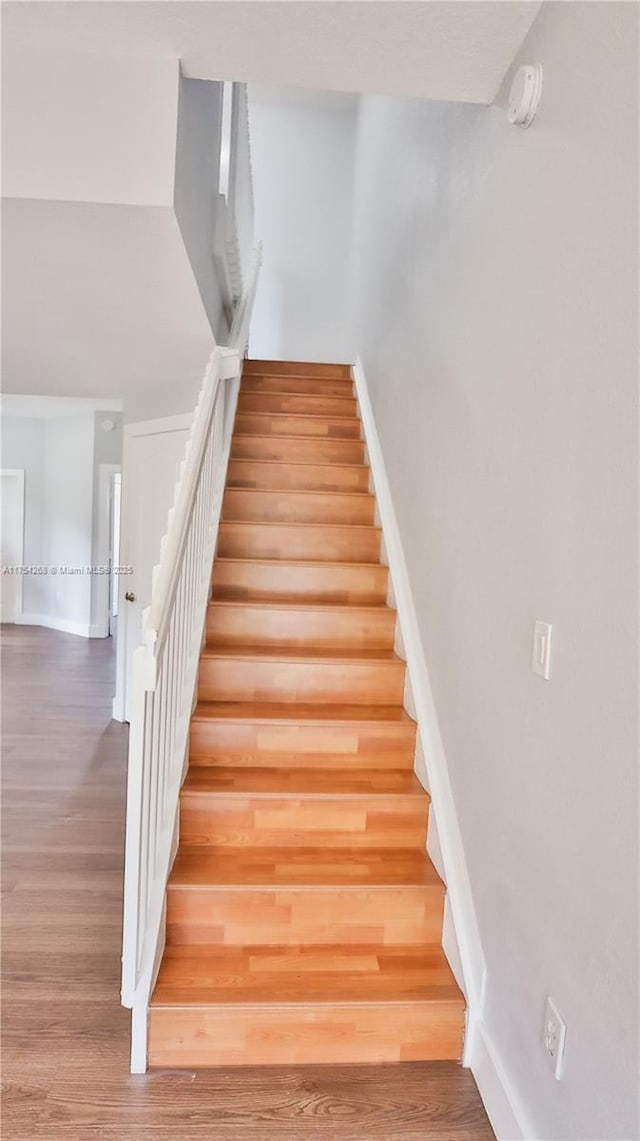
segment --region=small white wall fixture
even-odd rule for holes
[[[526,128],[530,126],[536,115],[542,94],[543,80],[543,70],[541,64],[535,65],[523,65],[519,67],[514,77],[510,91],[508,103],[508,119],[511,124]]]

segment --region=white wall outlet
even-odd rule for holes
[[[532,667],[534,673],[548,680],[550,676],[552,627],[550,623],[537,620],[535,624],[534,633]]]
[[[556,1079],[561,1081],[564,1058],[566,1034],[566,1024],[560,1015],[552,998],[548,997],[546,1002],[543,1032],[543,1043],[551,1069]]]

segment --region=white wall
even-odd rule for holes
[[[70,415],[52,414],[50,405],[44,415],[31,417],[2,413],[2,466],[25,469],[25,565],[48,568],[48,573],[30,574],[24,578],[23,617],[25,621],[48,625],[87,636],[91,633],[93,577],[86,573],[69,573],[70,569],[89,567],[94,563],[92,538],[94,525],[94,408]],[[118,418],[118,413],[109,410],[109,416]]]
[[[3,108],[3,195],[9,197],[158,205],[172,205],[179,69],[177,59],[86,53],[6,52],[3,59],[2,80]]]
[[[211,328],[217,340],[224,344],[227,329],[213,255],[213,238],[215,219],[215,205],[218,190],[222,100],[222,83],[188,79],[181,75],[180,80],[175,176],[174,206],[183,239]]]
[[[292,95],[286,103],[274,95],[265,96],[250,87],[250,122],[255,201],[255,234],[263,243],[263,260],[251,328],[250,353],[255,358],[342,361],[353,359],[347,307],[355,113],[354,101],[298,102]]]
[[[122,397],[128,387],[201,379],[219,321],[220,307],[210,250],[213,223],[210,199],[217,169],[216,121],[206,117],[218,85],[187,80],[188,90],[209,92],[199,119],[198,99],[179,100],[179,59],[148,54],[106,54],[106,49],[87,51],[81,36],[72,38],[76,51],[9,50],[3,41],[3,389],[13,393]]]
[[[43,537],[46,562],[53,567],[81,568],[92,564],[92,525],[94,428],[93,415],[86,415],[48,422],[45,434],[45,477],[43,491],[43,510],[44,520]],[[45,614],[70,627],[77,625],[79,633],[87,631],[91,623],[91,598],[92,580],[89,574],[58,573],[55,577],[48,576],[49,604]]]
[[[92,479],[93,483],[92,502],[91,563],[96,566],[104,563],[100,548],[100,531],[101,515],[105,509],[100,497],[101,490],[100,469],[102,464],[122,465],[123,440],[123,414],[108,409],[94,412],[93,433],[93,464]],[[102,589],[98,576],[93,576],[91,587],[91,625],[96,626],[100,617],[100,606],[102,599]],[[108,420],[113,426],[108,432],[103,426]]]
[[[214,340],[173,209],[167,208],[13,199],[3,201],[2,375],[4,392],[122,398],[130,388],[171,384],[178,381],[200,383]]]
[[[123,414],[125,424],[157,419],[193,412],[196,406],[206,366],[205,362],[200,376],[187,379],[168,384],[131,386],[127,390]]]
[[[460,820],[488,969],[485,1028],[537,1141],[637,1141],[638,1127],[637,529],[637,7],[613,3],[545,4],[519,58],[544,64],[545,84],[539,117],[527,132],[508,125],[504,110],[364,97],[359,120],[354,287],[359,349],[368,378],[421,626]],[[565,1076],[557,1083],[548,1069],[540,1041],[546,995],[552,994],[568,1024]],[[554,623],[552,679],[547,682],[531,673],[532,633],[536,618]]]
[[[43,549],[43,499],[44,459],[44,425],[42,420],[30,417],[2,417],[2,453],[0,462],[2,467],[23,469],[25,473],[24,530],[24,565],[41,565]],[[47,581],[38,575],[27,575],[23,584],[23,610],[33,613],[41,613],[45,610],[48,599]]]
[[[231,157],[230,170],[230,199],[236,226],[244,288],[248,285],[253,264],[254,232],[254,199],[252,159],[249,126],[248,90],[246,84],[237,84],[234,91],[235,136],[233,140],[234,153]]]

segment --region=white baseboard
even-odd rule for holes
[[[106,639],[109,635],[108,627],[106,630],[103,622],[95,624],[91,624],[89,627],[89,632],[88,637],[94,639]]]
[[[91,631],[99,629],[88,624],[76,622],[47,615],[22,614],[15,618],[16,624],[34,626],[39,626],[87,638],[101,636]]]
[[[476,1025],[476,1032],[470,1066],[488,1116],[498,1141],[533,1141],[535,1135],[514,1091],[505,1069],[483,1023]]]
[[[443,865],[456,941],[464,978],[464,989],[468,1006],[464,1064],[468,1065],[473,1054],[475,1033],[481,1019],[486,981],[486,964],[482,947],[455,804],[416,613],[401,539],[375,419],[362,363],[359,358],[352,369],[386,552],[406,658],[414,709],[422,745]]]

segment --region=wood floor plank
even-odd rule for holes
[[[345,377],[331,378],[324,376],[317,377],[291,374],[283,375],[246,372],[246,365],[242,378],[241,393],[258,392],[314,393],[320,395],[353,396],[354,392],[353,380]]]
[[[322,605],[288,601],[266,603],[252,600],[235,601],[216,599],[208,607],[206,626],[207,643],[211,645],[239,646],[260,644],[266,647],[273,647],[286,642],[289,646],[313,648],[358,649],[391,649],[394,643],[397,613],[386,606]]]
[[[278,390],[264,391],[248,391],[244,385],[241,388],[238,406],[239,411],[300,413],[318,415],[357,416],[356,398],[351,394],[339,395],[313,392],[293,393]]]
[[[382,604],[387,599],[388,568],[377,563],[302,562],[283,559],[274,560],[219,557],[215,560],[212,579],[212,598],[259,601],[319,604],[367,605]]]
[[[406,668],[405,663],[389,650],[333,650],[322,647],[296,653],[281,647],[243,647],[226,648],[207,645],[201,654],[198,683],[198,700],[203,701],[309,703],[327,704],[342,701],[369,706],[382,702],[398,706],[402,704]]]
[[[351,365],[342,363],[323,363],[299,361],[278,361],[259,359],[248,359],[243,365],[243,376],[260,375],[269,375],[284,376],[291,375],[315,378],[336,378],[349,380],[351,376]]]
[[[272,462],[317,463],[364,464],[364,442],[359,439],[342,439],[315,437],[307,435],[278,435],[274,432],[254,432],[234,433],[231,445],[231,458],[258,460],[267,460]]]
[[[235,435],[249,434],[254,435],[266,434],[308,437],[335,440],[360,440],[360,425],[357,418],[349,415],[341,416],[334,414],[327,415],[317,414],[239,411],[236,416],[235,427]]]
[[[190,739],[190,763],[207,763],[221,752],[236,763],[273,766],[275,757],[283,765],[322,765],[324,757],[328,767],[336,767],[336,757],[343,768],[346,758],[350,767],[412,767],[415,753],[416,724],[400,706],[312,705],[297,703],[295,709],[271,702],[245,704],[236,702],[198,702],[191,722]]]
[[[340,523],[352,525],[374,525],[375,500],[368,492],[328,491],[303,489],[239,488],[227,487],[223,500],[222,519],[231,521],[246,520],[259,522],[306,523]]]
[[[222,520],[219,530],[218,553],[223,557],[239,558],[278,559],[299,561],[351,562],[355,563],[374,562],[379,559],[381,546],[381,532],[376,526],[323,523],[293,523],[226,521]]]
[[[363,464],[325,464],[308,462],[298,463],[285,463],[266,460],[231,459],[228,467],[227,488],[256,488],[368,492],[370,475],[368,467]]]
[[[427,886],[441,884],[438,875],[423,851],[415,850],[384,851],[368,850],[354,854],[348,847],[323,850],[311,846],[282,849],[247,849],[203,852],[184,845],[179,850],[171,875],[172,885],[201,884],[260,886],[335,886],[355,885],[369,887],[405,884]]]

